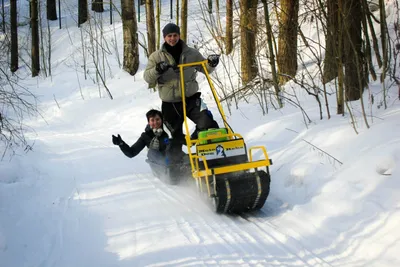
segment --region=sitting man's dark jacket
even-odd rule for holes
[[[149,147],[148,155],[153,154],[150,150],[154,150],[158,151],[165,157],[166,150],[169,143],[169,135],[164,131],[154,133],[153,128],[152,130],[148,124],[144,131],[141,135],[137,141],[131,146],[128,145],[121,139],[119,146],[121,150],[127,157],[132,158],[139,154],[145,147]],[[161,128],[157,130],[162,130]]]

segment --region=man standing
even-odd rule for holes
[[[181,94],[180,73],[176,65],[202,61],[206,59],[196,49],[188,47],[184,41],[180,40],[180,29],[175,23],[168,23],[163,30],[163,34],[165,42],[162,46],[160,50],[156,51],[150,55],[146,69],[144,73],[144,79],[149,84],[149,88],[153,88],[157,86],[159,95],[162,101],[162,113],[164,118],[164,122],[171,132],[173,139],[182,141],[183,137],[182,125],[184,120]],[[204,73],[202,66],[184,67],[185,96],[186,98],[186,116],[196,124],[196,130],[192,135],[192,139],[196,139],[199,131],[206,130],[210,128],[219,128],[218,124],[213,118],[210,111],[206,109],[202,110],[199,88],[198,84],[196,80],[197,72],[199,71]],[[207,69],[210,74],[219,63],[219,56],[213,55],[208,57],[208,64]]]

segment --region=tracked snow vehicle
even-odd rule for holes
[[[184,68],[196,67],[200,65],[203,69],[207,79],[213,96],[224,124],[224,128],[218,129],[211,129],[207,131],[200,132],[197,139],[191,139],[190,135],[186,134],[186,142],[189,152],[191,173],[196,182],[198,189],[206,194],[216,212],[221,213],[241,213],[262,208],[268,196],[270,188],[270,176],[269,167],[272,163],[264,146],[260,146],[250,147],[248,152],[243,138],[240,134],[234,133],[227,121],[221,104],[206,67],[207,60],[199,62],[178,65],[180,71],[182,95],[184,115],[184,124],[186,133],[190,133],[186,113],[186,109],[184,75]],[[261,151],[263,155],[263,159],[257,160],[253,160],[254,151]],[[195,152],[190,151],[192,146],[195,146]]]

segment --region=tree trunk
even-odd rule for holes
[[[338,41],[338,24],[339,26],[338,19],[339,19],[338,14],[338,0],[327,0],[327,34],[325,38],[326,42],[326,51],[324,61],[324,71],[323,82],[326,83],[337,77],[338,73],[337,57],[338,52],[337,49],[339,44]]]
[[[176,25],[180,26],[179,25],[179,0],[176,0]]]
[[[256,42],[257,20],[257,6],[258,0],[240,0],[240,10],[241,14],[240,19],[241,45],[241,74],[243,83],[246,84],[254,78],[257,74],[258,70],[255,53],[256,53]]]
[[[38,76],[40,69],[39,45],[39,38],[38,17],[38,1],[36,0],[31,0],[30,4],[31,8],[30,20],[31,26],[31,37],[32,35],[31,44],[31,55],[32,73],[32,77],[34,77]]]
[[[97,12],[99,13],[104,12],[103,1],[104,0],[92,0],[92,8],[91,6],[92,11]]]
[[[344,21],[343,30],[343,48],[344,54],[343,54],[345,74],[344,81],[347,101],[351,101],[359,99],[363,90],[365,82],[364,74],[362,52],[361,19],[362,12],[359,5],[359,0],[345,0],[343,7],[343,23]]]
[[[385,1],[383,0],[379,0],[380,18],[381,41],[382,53],[383,58],[382,67],[382,73],[380,79],[382,84],[384,108],[386,109],[387,107],[387,98],[386,100],[387,89],[385,85],[386,73],[388,71],[388,67],[389,61],[388,56],[389,50],[388,52],[387,29],[386,18],[385,5]]]
[[[188,42],[187,37],[187,0],[182,0],[181,5],[181,24],[180,29],[181,33],[180,38],[181,39],[186,42]],[[180,0],[176,0],[178,1]]]
[[[161,40],[160,41],[161,35],[160,17],[161,15],[161,2],[160,0],[156,0],[157,9],[156,16],[156,22],[157,26],[156,31],[156,49],[158,50],[160,48],[160,44]],[[171,20],[172,18],[172,0],[171,2]]]
[[[298,24],[298,20],[299,0],[281,0],[281,11],[279,15],[279,29],[278,46],[277,61],[280,75],[279,79],[281,84],[283,84],[289,80],[296,74],[298,65],[297,64],[297,42]]]
[[[266,0],[262,0],[264,8],[264,15],[267,33],[267,39],[269,55],[269,60],[271,68],[272,78],[276,96],[279,105],[282,109],[283,105],[280,96],[280,90],[278,82],[278,78],[276,69],[275,60],[275,56],[273,46],[273,37],[272,28],[270,22],[269,15],[268,4]]]
[[[13,72],[17,71],[18,67],[19,69],[18,62],[18,41],[17,10],[17,0],[11,0],[10,3],[10,12],[11,32],[11,55],[10,70]]]
[[[88,7],[87,0],[78,0],[78,25],[85,23],[88,19]]]
[[[342,18],[343,8],[343,1],[347,1],[345,0],[337,0],[338,2],[338,36],[337,57],[337,63],[338,71],[337,69],[338,77],[337,96],[337,114],[344,114],[344,83],[343,62],[343,40],[344,33],[343,29],[344,29],[343,25],[344,23]]]
[[[137,25],[134,4],[134,0],[121,0],[123,30],[124,48],[123,69],[132,75],[135,75],[138,69],[139,65],[138,37],[137,36]]]
[[[56,0],[47,0],[46,10],[47,12],[47,19],[50,20],[55,20],[59,19],[57,17],[56,3]]]
[[[146,24],[147,28],[148,46],[148,52],[150,56],[156,49],[155,42],[156,44],[155,35],[155,27],[154,8],[154,4],[153,0],[146,0],[146,7],[145,5],[146,11]]]
[[[226,44],[226,54],[228,55],[232,52],[233,48],[233,0],[227,0],[226,3],[226,13],[227,11],[226,18],[226,35],[225,40]]]
[[[369,10],[366,0],[362,0],[362,26],[365,43],[363,51],[363,53],[365,56],[365,71],[366,84],[370,83],[369,82],[368,75],[369,72],[371,75],[374,82],[377,78],[376,74],[372,60],[372,49],[370,41],[370,38],[368,30],[367,18]]]
[[[2,18],[2,29],[3,33],[6,33],[6,29],[5,25],[6,27],[5,20],[5,7],[4,0],[2,0],[2,4],[1,2],[2,8],[1,14]]]

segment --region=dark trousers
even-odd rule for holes
[[[200,93],[196,93],[196,94],[190,97],[186,98],[186,114],[188,118],[196,124],[196,130],[192,135],[192,139],[196,139],[199,131],[206,130],[210,128],[219,128],[218,124],[213,118],[210,111],[206,109],[201,111],[201,104]],[[178,140],[184,140],[184,137],[182,127],[184,121],[183,112],[183,106],[182,102],[177,102],[173,103],[169,102],[162,102],[162,113],[164,118],[164,122],[168,128],[171,132],[172,138]]]
[[[166,165],[167,161],[165,160],[167,159],[165,153],[163,153],[157,150],[153,149],[149,149],[147,155],[148,159],[152,162],[162,165]]]

